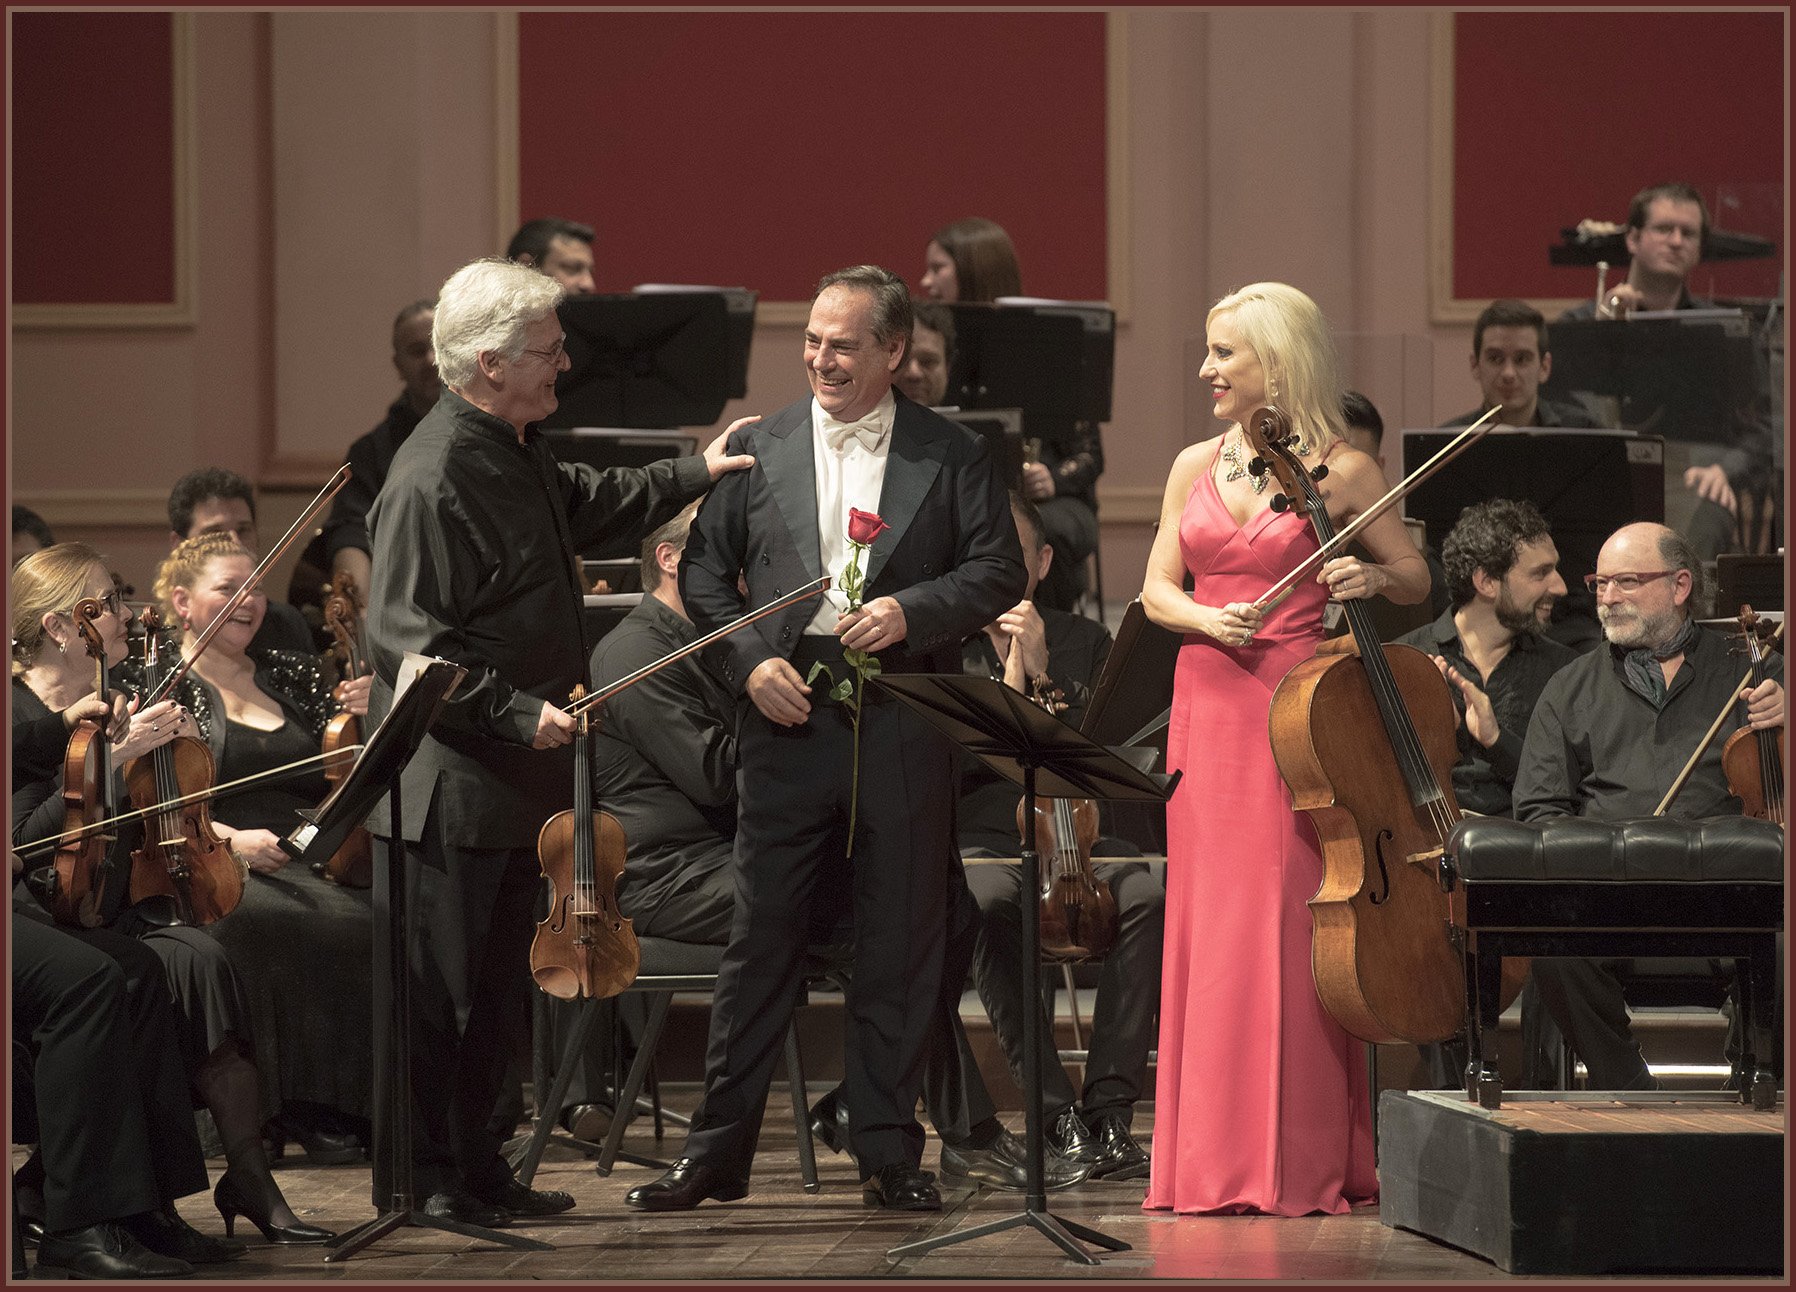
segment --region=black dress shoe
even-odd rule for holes
[[[119,1223],[108,1221],[64,1234],[46,1234],[41,1241],[34,1273],[51,1271],[74,1278],[105,1280],[191,1277],[195,1271],[187,1261],[159,1254],[146,1248]]]
[[[30,1217],[21,1217],[20,1226],[23,1242],[28,1247],[36,1247],[42,1240],[46,1232],[43,1220]]]
[[[1091,1171],[1091,1177],[1120,1181],[1144,1178],[1150,1174],[1151,1164],[1149,1155],[1131,1135],[1127,1121],[1121,1114],[1111,1112],[1098,1114],[1094,1131],[1102,1152],[1102,1159]]]
[[[630,1190],[625,1196],[626,1205],[644,1211],[678,1211],[692,1209],[706,1199],[727,1202],[744,1198],[748,1192],[746,1179],[683,1156],[659,1179]]]
[[[942,1209],[941,1198],[934,1185],[932,1174],[903,1163],[894,1163],[880,1168],[863,1183],[863,1201],[866,1206],[909,1211],[938,1211]]]
[[[590,1143],[600,1143],[604,1140],[613,1117],[612,1108],[602,1103],[587,1103],[565,1107],[560,1120],[563,1129],[577,1139]]]
[[[326,1129],[278,1115],[263,1127],[263,1135],[271,1160],[282,1160],[289,1141],[299,1145],[312,1165],[344,1165],[362,1161],[366,1156],[366,1150],[361,1140],[353,1133]]]
[[[152,1252],[194,1265],[220,1264],[243,1256],[248,1248],[242,1242],[208,1236],[194,1229],[168,1205],[161,1209],[140,1213],[125,1218],[118,1223],[141,1244]]]
[[[810,1108],[810,1129],[814,1140],[822,1143],[834,1152],[840,1153],[849,1151],[848,1109],[839,1101],[836,1091],[831,1091]]]
[[[1074,1108],[1069,1107],[1060,1114],[1044,1134],[1047,1147],[1063,1159],[1088,1168],[1093,1176],[1097,1175],[1096,1168],[1104,1159],[1104,1148]]]
[[[425,1200],[422,1210],[427,1215],[484,1228],[499,1228],[511,1224],[511,1213],[498,1209],[460,1190],[444,1190],[432,1194]]]
[[[960,1147],[943,1142],[940,1161],[942,1176],[947,1177],[963,1177],[1004,1189],[1022,1191],[1027,1189],[1027,1150],[1025,1142],[1007,1130],[1001,1130],[998,1137],[991,1145],[982,1148]],[[1044,1146],[1043,1185],[1049,1190],[1067,1187],[1086,1178],[1089,1167],[1063,1159]]]
[[[508,1178],[495,1189],[469,1189],[470,1193],[481,1202],[515,1216],[546,1216],[571,1210],[575,1205],[575,1199],[571,1194],[561,1191],[538,1191],[512,1178]]]

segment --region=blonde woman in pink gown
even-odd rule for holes
[[[1207,356],[1201,373],[1224,433],[1183,450],[1172,469],[1141,598],[1150,619],[1185,636],[1175,674],[1167,763],[1184,774],[1169,804],[1166,921],[1149,1209],[1189,1213],[1338,1214],[1378,1196],[1364,1050],[1325,1011],[1313,986],[1309,901],[1321,883],[1323,864],[1310,823],[1295,812],[1270,750],[1269,699],[1286,672],[1315,651],[1326,601],[1382,595],[1407,605],[1428,594],[1427,567],[1392,510],[1362,531],[1372,562],[1340,556],[1264,615],[1250,603],[1319,546],[1299,500],[1286,512],[1271,509],[1277,481],[1250,472],[1240,421],[1257,407],[1274,404],[1290,415],[1305,465],[1329,467],[1320,487],[1337,528],[1371,505],[1386,489],[1379,464],[1342,440],[1342,383],[1322,313],[1304,293],[1283,284],[1260,282],[1221,299],[1207,317]]]

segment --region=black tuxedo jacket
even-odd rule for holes
[[[879,535],[866,557],[865,600],[890,595],[904,608],[908,637],[879,655],[887,671],[958,673],[961,640],[1019,601],[1027,580],[1007,495],[982,439],[899,394],[878,511],[890,528]],[[723,477],[700,507],[680,566],[680,588],[687,614],[704,633],[828,573],[821,566],[812,440],[811,401],[808,397],[731,436],[730,451],[754,454],[755,466]],[[732,634],[713,647],[718,672],[739,696],[752,669],[771,657],[789,658],[818,603],[811,598]],[[738,587],[739,573],[747,584],[746,603]]]

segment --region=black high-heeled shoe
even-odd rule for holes
[[[257,1214],[255,1206],[227,1172],[219,1179],[214,1192],[214,1202],[223,1220],[227,1237],[232,1234],[236,1216],[243,1216],[256,1226],[268,1242],[289,1245],[320,1245],[328,1242],[336,1236],[333,1231],[300,1223],[285,1227],[273,1225],[267,1211]]]

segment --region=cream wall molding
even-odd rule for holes
[[[62,527],[91,527],[168,529],[167,491],[112,489],[56,489],[15,493],[13,503],[27,507],[41,515],[53,530]]]
[[[174,299],[166,303],[138,303],[22,304],[12,306],[11,321],[14,331],[98,329],[191,328],[197,321],[198,162],[196,140],[196,70],[193,14],[187,13],[172,14],[171,41],[173,201],[173,263]]]
[[[1143,525],[1152,526],[1158,522],[1164,495],[1163,489],[1150,486],[1113,486],[1100,481],[1098,488],[1098,517],[1101,525]]]

